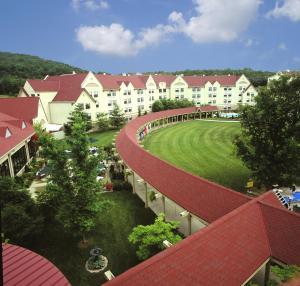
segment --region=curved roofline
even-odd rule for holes
[[[189,173],[174,166],[166,162],[151,154],[142,148],[137,140],[137,133],[140,129],[154,121],[165,118],[181,115],[195,114],[199,110],[195,107],[191,107],[181,109],[169,110],[150,114],[137,118],[126,125],[117,136],[116,143],[117,150],[120,156],[127,166],[135,172],[149,184],[164,195],[203,220],[209,223],[219,218],[245,203],[249,201],[250,197],[215,183]]]

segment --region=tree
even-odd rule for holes
[[[72,112],[71,112],[69,117],[68,118],[68,123],[65,123],[64,126],[64,130],[66,135],[70,135],[71,134],[71,130],[74,123],[75,116],[80,116],[86,123],[86,131],[90,130],[92,127],[92,125],[91,120],[89,115],[83,111],[84,109],[82,105],[78,104],[78,106],[77,104]]]
[[[25,240],[40,232],[42,228],[43,223],[43,219],[35,202],[31,197],[27,190],[18,190],[18,186],[13,179],[0,177],[0,192],[1,202],[0,200],[1,215],[2,231],[12,242],[19,243],[24,243]]]
[[[262,183],[268,187],[276,183],[283,185],[289,185],[299,181],[300,167],[300,77],[292,78],[282,77],[280,80],[272,82],[269,87],[261,89],[256,99],[256,105],[243,107],[240,112],[241,118],[242,133],[235,138],[235,144],[237,148],[237,154],[244,162],[248,168],[252,170],[254,176]]]
[[[111,114],[109,119],[110,121],[111,126],[114,128],[119,129],[125,124],[126,120],[123,113],[121,111],[118,105],[115,105],[113,110]]]
[[[299,273],[300,269],[297,265],[285,265],[281,267],[276,265],[271,267],[271,271],[283,282],[287,282],[288,281],[294,277]]]
[[[156,100],[152,105],[152,112],[158,112],[164,110],[164,107],[161,101],[160,100]]]
[[[175,230],[179,227],[179,222],[174,221],[166,222],[164,214],[161,213],[155,220],[154,224],[145,226],[144,225],[140,225],[134,228],[132,232],[128,238],[129,242],[138,246],[137,255],[139,259],[144,260],[158,252],[164,248],[163,243],[164,240],[168,240],[170,242],[174,244],[181,240],[182,240],[181,236],[175,233]]]
[[[51,178],[48,182],[46,190],[39,195],[38,200],[41,205],[52,205],[55,213],[55,217],[68,231],[73,233],[73,235],[82,237],[85,242],[85,235],[95,227],[96,220],[100,212],[105,210],[110,204],[105,200],[101,200],[98,194],[101,188],[100,184],[96,181],[97,173],[97,166],[98,162],[102,158],[90,154],[88,137],[85,132],[86,128],[86,122],[80,114],[75,113],[70,136],[67,137],[67,144],[70,154],[70,159],[68,160],[65,150],[60,146],[60,142],[49,135],[37,130],[38,136],[43,148],[43,153],[49,161]]]
[[[99,131],[104,131],[109,129],[109,121],[106,113],[99,113],[97,116],[97,126]]]

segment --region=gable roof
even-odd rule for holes
[[[81,84],[87,75],[87,73],[82,73],[80,74],[72,74],[57,76],[50,76],[45,79],[45,81],[54,81],[58,82],[59,86],[59,89],[57,90],[57,94],[54,98],[53,101],[66,101],[75,102],[78,98],[82,92]]]
[[[0,158],[20,143],[35,133],[35,132],[29,121],[24,121],[26,125],[25,128],[22,128],[22,124],[23,120],[19,120],[19,119],[12,117],[6,114],[0,113]],[[8,138],[5,137],[7,129],[9,129],[11,136],[7,137]]]
[[[34,286],[42,285],[47,286],[69,286],[71,285],[58,268],[45,258],[27,249],[15,245],[7,244],[2,244],[3,248],[3,261],[4,283],[5,286],[29,285]]]
[[[29,79],[27,81],[36,92],[43,92],[58,91],[59,87],[59,81],[53,80],[45,80]]]
[[[172,110],[150,114],[136,119],[127,124],[121,131],[117,137],[116,146],[119,153],[124,162],[148,183],[172,200],[188,211],[207,221],[212,223],[207,227],[201,229],[181,242],[145,261],[105,284],[106,285],[162,285],[172,286],[187,285],[212,285],[233,286],[243,284],[266,262],[272,257],[285,263],[300,265],[300,241],[296,238],[300,237],[300,216],[285,209],[278,200],[273,192],[268,192],[254,199],[235,193],[230,190],[201,178],[197,178],[180,170],[153,156],[139,146],[136,137],[137,130],[156,119],[194,112],[196,108],[186,108],[179,110]]]
[[[183,79],[188,83],[189,87],[199,87],[203,86],[208,82],[212,83],[219,82],[221,86],[234,86],[240,77],[241,76],[233,75],[223,75],[207,76],[203,75],[205,76],[184,76]]]
[[[39,97],[18,97],[16,98],[0,98],[0,113],[3,113],[12,116],[12,117],[32,122],[32,120],[38,116]]]
[[[145,82],[145,76],[135,75],[118,76],[114,75],[109,75],[97,74],[96,77],[99,81],[103,87],[104,90],[118,90],[123,82],[124,82],[127,87],[130,82],[132,84],[135,89],[142,89],[146,88]]]
[[[174,75],[169,75],[165,74],[167,75],[159,74],[153,74],[155,75],[151,75],[155,82],[157,86],[157,88],[159,88],[159,84],[160,82],[164,82],[166,83],[166,87],[169,88],[174,80],[176,79],[176,76]]]

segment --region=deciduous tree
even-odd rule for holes
[[[174,231],[179,227],[179,222],[174,221],[166,222],[164,214],[161,213],[155,220],[155,222],[151,225],[143,226],[145,225],[140,225],[134,228],[132,232],[128,238],[130,243],[138,245],[137,255],[139,259],[144,260],[158,252],[164,248],[163,243],[164,240],[168,240],[170,242],[174,244],[181,240],[181,236]]]
[[[256,105],[252,106],[247,106],[241,109],[241,119],[242,133],[235,140],[235,144],[237,148],[237,154],[252,171],[255,177],[262,183],[269,187],[273,184],[290,185],[298,181],[299,183],[300,165],[300,77],[290,78],[281,76],[280,80],[272,82],[269,87],[261,89],[256,99]]]

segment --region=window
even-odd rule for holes
[[[181,98],[182,99],[184,99],[184,95],[182,93]]]
[[[231,100],[228,100],[228,103],[231,103]]]
[[[197,88],[197,91],[200,92],[200,88]]]
[[[193,93],[194,92],[198,90],[196,88],[192,88]]]
[[[213,91],[216,91],[217,89],[217,87],[213,87]]]
[[[98,91],[94,91],[94,98],[97,98],[98,96]]]
[[[32,97],[35,97],[35,94],[31,94]]]
[[[208,104],[211,104],[213,102],[209,101],[208,100]]]
[[[143,94],[143,90],[139,89],[138,91],[137,89],[137,94]]]
[[[201,103],[202,102],[197,102],[197,105],[200,105]]]
[[[229,94],[228,93],[228,97],[231,97],[233,95]]]
[[[248,91],[247,96],[250,96],[250,93]]]
[[[159,89],[159,93],[162,93],[162,89]]]
[[[162,99],[162,96],[159,96],[159,99]]]
[[[166,91],[166,89],[163,89],[164,94]]]
[[[212,96],[212,94],[209,94],[209,98],[213,97]]]
[[[213,103],[216,103],[216,100],[213,100]]]
[[[197,98],[200,98],[202,96],[199,94],[198,93]]]
[[[175,89],[175,92],[178,93],[179,91],[179,89]]]
[[[213,96],[215,99],[216,95],[216,94],[214,94]]]
[[[183,92],[184,92],[184,88],[181,88],[180,91]]]
[[[88,103],[85,104],[85,109],[90,109],[90,104]]]
[[[244,88],[241,86],[240,85],[239,90],[242,90]]]
[[[193,93],[192,98],[196,98],[196,95],[194,94]]]
[[[224,90],[227,91],[227,88],[225,86]]]
[[[209,87],[209,91],[212,91],[212,87]]]
[[[227,103],[227,101],[228,100],[224,99],[224,103]]]
[[[112,106],[112,101],[109,101],[108,104],[108,106]]]
[[[96,108],[99,108],[99,103],[100,102],[96,101]]]
[[[26,125],[25,121],[22,121],[22,129],[25,129],[27,125]]]
[[[224,94],[224,97],[227,97],[227,94]]]

